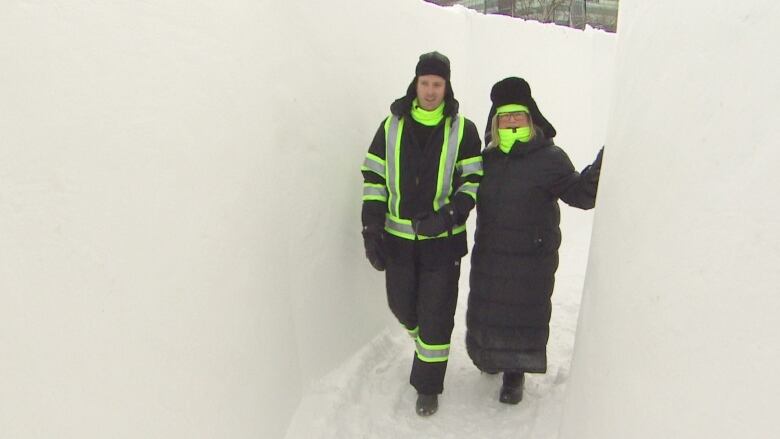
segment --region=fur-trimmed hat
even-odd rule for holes
[[[548,120],[543,116],[531,94],[531,90],[529,85],[524,79],[517,77],[508,77],[496,83],[492,88],[490,94],[492,105],[489,115],[486,133],[491,132],[491,127],[492,119],[498,107],[509,104],[520,104],[529,108],[532,121],[542,129],[546,138],[553,138],[556,134],[556,130]]]

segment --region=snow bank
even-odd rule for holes
[[[0,395],[0,429],[7,437],[281,437],[309,384],[340,364],[392,322],[384,304],[383,280],[363,259],[359,227],[361,183],[358,170],[368,143],[391,101],[406,89],[419,53],[438,49],[452,60],[454,88],[464,113],[482,127],[487,114],[489,86],[506,75],[522,75],[530,81],[542,111],[558,127],[559,140],[579,167],[590,160],[604,136],[611,81],[612,36],[496,17],[484,17],[462,8],[441,9],[415,0],[391,2],[223,2],[218,5],[177,0],[150,2],[31,2],[18,0],[0,5],[0,133]]]
[[[776,126],[780,107],[777,48],[780,7],[775,1],[753,0],[738,3],[666,0],[658,2],[621,2],[615,98],[612,111],[588,269],[561,438],[780,438],[780,422],[775,412],[780,403],[780,346],[778,321],[780,272],[780,202],[777,197],[780,132]]]

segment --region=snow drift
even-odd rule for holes
[[[780,436],[780,424],[774,410],[780,403],[778,368],[780,357],[778,322],[780,271],[780,203],[777,198],[780,131],[776,126],[780,105],[777,47],[780,6],[772,1],[719,2],[666,0],[658,2],[621,2],[615,94],[592,240],[592,245],[561,438],[764,438]]]

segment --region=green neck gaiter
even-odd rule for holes
[[[439,124],[444,117],[444,103],[442,102],[436,109],[429,111],[419,107],[417,98],[413,100],[412,106],[411,115],[414,120],[426,126],[434,126]]]
[[[498,146],[503,152],[508,154],[517,140],[518,141],[525,143],[529,142],[532,137],[533,133],[530,126],[525,127],[500,129],[499,127],[498,132],[500,142]],[[520,104],[507,104],[496,108],[497,115],[508,113],[524,112],[529,115],[529,123],[530,121],[530,112],[528,107]]]
[[[508,154],[517,140],[526,144],[531,138],[531,127],[521,127],[519,128],[498,129],[498,133],[500,140],[499,147],[503,152]]]

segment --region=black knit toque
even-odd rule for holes
[[[427,53],[420,55],[419,60],[416,66],[415,72],[417,77],[418,76],[433,74],[441,77],[448,81],[450,80],[450,62],[448,58],[439,52],[434,51],[434,52]]]

